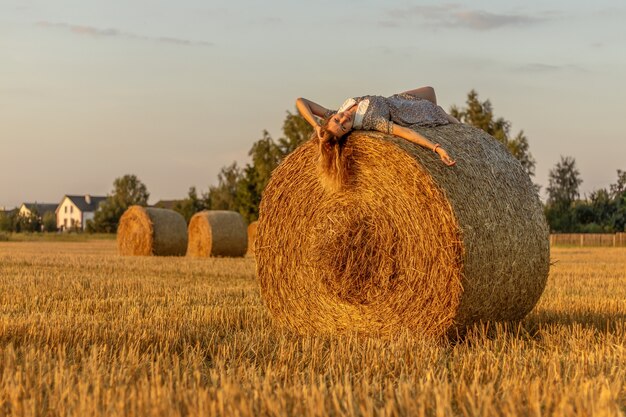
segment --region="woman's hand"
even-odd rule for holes
[[[415,131],[405,127],[400,126],[394,123],[393,124],[393,135],[403,138],[409,141],[419,145],[427,149],[432,150],[438,154],[443,162],[448,166],[452,166],[457,164],[439,144],[435,144],[420,134]]]
[[[452,166],[456,164],[456,160],[455,162],[442,147],[438,146],[436,149],[436,153],[440,156],[441,160],[448,166]]]

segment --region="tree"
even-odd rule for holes
[[[210,208],[214,210],[228,210],[239,211],[239,206],[237,196],[238,184],[241,180],[243,174],[235,161],[229,166],[223,167],[218,175],[218,185],[209,187],[209,196]]]
[[[615,207],[610,197],[609,192],[603,188],[602,189],[596,190],[591,193],[589,199],[589,205],[593,213],[593,222],[599,226],[601,231],[610,232],[614,230],[610,222],[615,211]]]
[[[258,219],[259,208],[262,192],[265,186],[261,184],[267,182],[261,179],[254,165],[247,164],[243,172],[242,179],[238,182],[237,193],[237,198],[238,210],[246,220],[249,223]]]
[[[609,189],[603,188],[593,191],[586,200],[576,200],[573,204],[572,209],[573,217],[571,225],[572,231],[589,233],[596,232],[623,232],[626,225],[626,172],[618,170],[616,183],[610,185]],[[557,217],[556,212],[556,205],[548,207],[547,211],[551,216],[553,220]],[[563,215],[557,221],[563,222]],[[561,206],[561,214],[565,212]]]
[[[621,199],[616,201],[615,210],[611,219],[611,224],[614,231],[619,232],[626,232],[626,195],[622,195]]]
[[[310,138],[313,132],[312,126],[301,116],[298,113],[294,114],[288,111],[282,128],[284,136],[278,140],[278,147],[281,155],[280,160],[295,150],[299,146]]]
[[[592,206],[586,201],[582,200],[574,203],[572,207],[574,230],[578,232],[593,233],[598,233],[602,232],[602,226],[596,222],[596,214],[594,211]]]
[[[115,179],[112,194],[108,196],[106,200],[101,203],[94,216],[93,223],[88,224],[88,230],[98,232],[112,233],[116,232],[119,221],[122,215],[127,208],[134,205],[146,206],[149,196],[146,186],[134,175],[127,174],[122,177]]]
[[[7,212],[4,211],[0,212],[0,231],[9,232],[13,231],[13,225],[12,212]]]
[[[275,142],[267,131],[264,131],[261,139],[254,143],[249,153],[252,161],[246,165],[242,172],[242,176],[236,189],[238,210],[248,222],[258,219],[258,211],[262,193],[270,178],[273,171],[283,158],[284,154],[279,144]],[[283,145],[283,149],[289,149],[290,143],[285,139],[281,139]]]
[[[56,232],[57,230],[57,221],[56,214],[53,212],[46,212],[43,217],[42,220],[43,231],[48,232]]]
[[[560,205],[566,207],[570,207],[573,202],[579,197],[579,186],[583,183],[576,165],[574,157],[565,157],[561,156],[561,160],[556,165],[549,173],[549,184],[547,188],[548,196],[548,203]]]
[[[610,196],[614,211],[611,216],[610,223],[614,231],[618,232],[622,232],[626,231],[626,171],[617,170],[617,175],[618,177],[616,183],[610,185]]]
[[[264,131],[261,139],[254,143],[248,154],[252,160],[251,164],[246,164],[255,174],[249,178],[253,178],[259,195],[260,195],[269,181],[271,174],[281,161],[286,154],[284,150],[290,149],[289,143],[284,138],[278,141],[283,143],[283,148],[273,140],[267,131]]]
[[[187,198],[175,204],[174,210],[181,214],[185,219],[188,224],[193,215],[200,211],[210,208],[206,200],[198,197],[197,193],[196,188],[192,186],[189,189]]]
[[[626,191],[626,172],[618,169],[617,174],[618,177],[616,183],[610,185],[610,196],[614,199],[618,199],[623,196]]]
[[[574,202],[579,198],[579,186],[583,183],[573,157],[565,157],[561,156],[561,160],[556,165],[549,173],[549,183],[547,188],[548,198],[546,208],[546,216],[551,228],[556,231],[565,232],[570,232],[575,231],[576,224],[574,214],[572,210]]]
[[[268,183],[273,171],[283,159],[300,145],[310,138],[314,129],[298,114],[287,113],[282,129],[284,136],[275,141],[267,131],[263,131],[262,138],[255,142],[249,152],[252,161],[241,170],[235,163],[222,169],[218,177],[218,186],[209,188],[210,205],[212,209],[223,209],[239,211],[249,223],[257,219],[259,207],[263,191]]]
[[[29,233],[41,231],[41,218],[38,210],[34,205],[27,216],[18,212],[14,220],[14,232],[27,232]]]
[[[270,179],[272,172],[284,158],[309,139],[314,131],[312,127],[303,117],[296,113],[287,112],[282,129],[284,136],[275,141],[271,137],[267,131],[263,131],[263,138],[254,144],[249,153],[252,159],[252,163],[245,166],[243,178],[238,189],[240,212],[250,222],[256,220],[263,191]]]
[[[468,107],[461,109],[453,105],[449,113],[462,122],[481,129],[488,133],[506,146],[509,151],[520,163],[529,176],[534,176],[535,172],[535,161],[530,152],[527,138],[522,130],[512,139],[510,135],[511,123],[501,117],[496,118],[493,112],[493,108],[490,100],[480,102],[478,98],[478,94],[475,90],[471,90],[468,94],[466,104]]]

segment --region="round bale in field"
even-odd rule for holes
[[[221,256],[224,257],[240,257],[245,255],[247,250],[248,241],[246,224],[243,218],[239,213],[232,211],[213,210],[211,211],[204,211],[197,213],[191,218],[188,229],[189,239],[187,251],[187,256],[198,257]]]
[[[528,175],[502,144],[481,130],[460,124],[420,129],[421,134],[444,147],[457,162],[455,167],[446,167],[435,153],[402,139],[374,132],[355,131],[330,152],[320,153],[318,140],[313,139],[299,147],[276,168],[263,194],[256,240],[257,274],[265,303],[277,321],[299,331],[339,332],[343,331],[387,335],[409,330],[414,334],[437,336],[451,335],[478,321],[510,321],[522,319],[535,305],[545,286],[549,268],[549,233],[537,193]]]
[[[120,220],[117,232],[117,242],[118,250],[121,255],[148,256],[184,256],[187,245],[187,229],[185,220],[182,215],[172,210],[150,207],[132,206],[125,211]]]
[[[255,250],[255,246],[254,248],[256,236],[257,231],[258,221],[254,221],[249,224],[247,228],[248,238],[248,253],[253,254],[254,254]]]

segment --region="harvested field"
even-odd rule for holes
[[[583,415],[618,416],[626,413],[626,248],[558,248],[551,251],[553,264],[544,295],[518,327],[486,326],[476,327],[461,343],[436,342],[407,332],[387,341],[350,334],[340,336],[296,335],[275,326],[260,299],[253,258],[202,258],[118,257],[114,240],[82,242],[0,242],[0,415],[44,416],[233,416],[422,416],[560,416]]]

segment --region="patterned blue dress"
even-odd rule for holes
[[[419,98],[408,94],[396,94],[389,97],[375,96],[369,95],[347,99],[338,111],[344,111],[356,104],[357,108],[352,129],[363,130],[374,130],[390,134],[392,133],[394,123],[407,128],[431,127],[449,124],[446,112],[439,106],[428,100]]]

